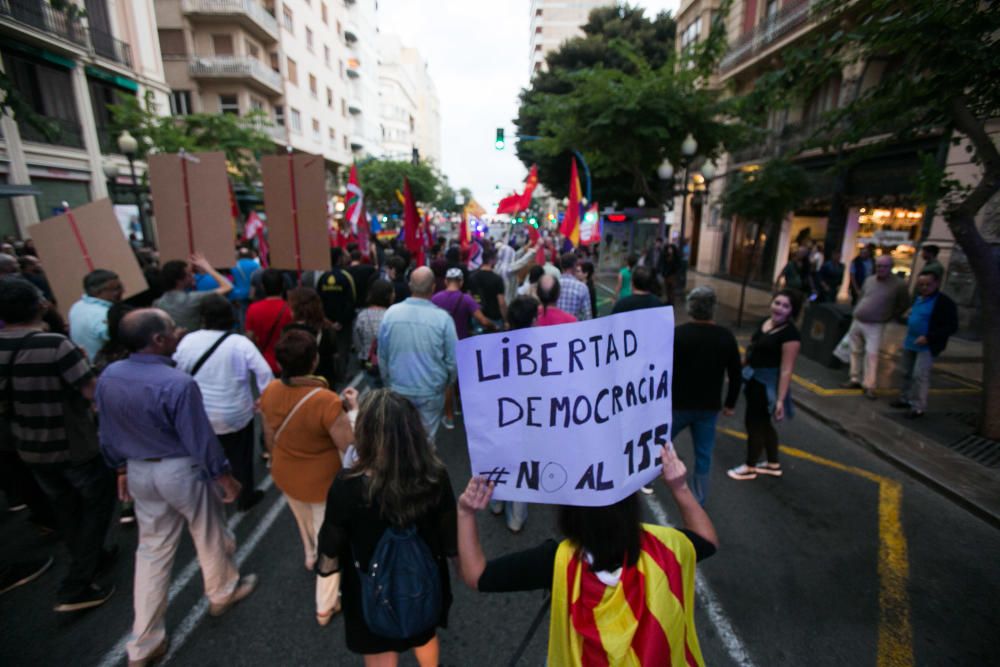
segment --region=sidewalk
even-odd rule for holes
[[[922,419],[910,420],[904,418],[905,411],[889,408],[889,402],[898,396],[903,374],[897,364],[905,330],[903,325],[889,324],[884,337],[878,375],[878,401],[865,400],[860,390],[842,389],[840,385],[848,379],[846,368],[834,369],[801,355],[797,361],[792,394],[796,406],[908,472],[993,525],[1000,527],[1000,443],[979,438],[974,434],[981,398],[982,348],[980,343],[954,338],[933,366],[928,411]],[[736,331],[735,326],[740,287],[737,283],[691,272],[688,281],[688,289],[701,285],[712,286],[719,298],[716,321],[732,328],[741,346],[745,346],[757,324],[768,315],[770,295],[762,290],[748,288],[742,327]],[[677,301],[675,315],[678,323],[689,321],[681,302]],[[614,277],[601,275],[601,282],[605,283]]]

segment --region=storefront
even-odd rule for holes
[[[880,255],[890,255],[893,260],[893,272],[903,277],[909,278],[918,244],[924,214],[922,209],[896,208],[872,208],[864,207],[859,209],[858,222],[858,229],[855,252],[870,244],[874,244],[878,249]]]

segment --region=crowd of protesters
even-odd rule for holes
[[[445,626],[450,605],[449,558],[467,585],[484,593],[549,588],[553,602],[549,664],[571,664],[581,642],[615,665],[624,655],[581,625],[572,586],[622,588],[630,599],[645,596],[651,617],[621,631],[651,638],[652,626],[675,614],[665,640],[636,643],[640,664],[668,645],[673,664],[702,663],[691,608],[695,562],[714,553],[718,538],[705,511],[717,414],[732,415],[741,387],[746,393],[747,460],[727,475],[739,481],[781,474],[775,424],[791,414],[790,381],[800,343],[795,320],[807,294],[836,295],[844,268],[834,253],[828,261],[801,250],[785,270],[766,319],[757,328],[742,360],[733,333],[715,322],[715,295],[709,287],[694,288],[683,301],[691,321],[675,330],[672,438],[690,428],[695,449],[691,474],[670,448],[663,451],[663,477],[681,513],[683,530],[639,524],[637,495],[606,508],[561,508],[558,522],[565,539],[488,561],[478,540],[474,513],[489,506],[517,534],[528,520],[528,504],[492,501],[492,487],[474,477],[457,503],[447,469],[435,453],[440,429],[453,430],[460,407],[455,349],[457,341],[472,335],[584,321],[599,314],[593,257],[554,238],[477,240],[474,253],[442,238],[430,249],[426,266],[418,266],[401,242],[332,248],[330,270],[296,273],[263,267],[252,246],[240,246],[230,271],[217,271],[200,255],[158,266],[154,254],[139,255],[150,289],[125,299],[118,275],[100,268],[87,275],[66,323],[60,318],[39,261],[0,252],[0,393],[4,401],[2,479],[9,507],[26,507],[39,527],[60,533],[71,563],[53,606],[60,613],[101,606],[115,591],[105,580],[117,551],[104,541],[112,518],[138,524],[133,631],[127,647],[131,665],[149,665],[168,651],[165,615],[171,565],[184,527],[195,541],[211,615],[220,615],[255,591],[257,576],[238,572],[223,504],[249,512],[264,494],[255,490],[254,457],[267,457],[273,482],[285,496],[300,532],[306,570],[316,573],[315,615],[321,627],[342,610],[348,646],[369,664],[395,664],[397,654],[413,649],[421,666],[438,664],[436,628]],[[365,576],[387,533],[420,537],[429,549],[427,579],[439,587],[436,611],[422,627],[397,635],[373,625],[363,604]],[[940,276],[925,266],[908,338],[906,407],[923,414],[931,359],[949,336],[953,308],[938,290]],[[658,240],[642,256],[630,255],[617,275],[612,314],[674,303],[681,251]],[[886,258],[879,258],[859,287],[856,358],[871,365],[881,323],[902,311],[898,288],[876,282]],[[682,616],[652,593],[664,548],[681,566]],[[0,592],[36,579],[51,565],[49,560],[1,564]],[[360,401],[356,389],[335,390],[356,367],[370,374],[374,388]],[[602,605],[600,613],[619,613],[620,600]]]

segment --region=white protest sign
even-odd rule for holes
[[[481,475],[495,483],[495,499],[582,506],[607,506],[630,495],[659,475],[661,447],[669,441],[672,415],[673,308],[663,307],[633,311],[577,323],[517,330],[468,338],[458,342],[457,355],[463,410],[473,475]]]

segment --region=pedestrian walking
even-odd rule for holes
[[[938,259],[940,248],[934,244],[925,244],[921,247],[920,256],[924,263],[921,272],[930,272],[935,274],[939,283],[943,281],[944,273],[944,267]]]
[[[110,338],[108,330],[108,311],[116,303],[121,301],[123,294],[123,287],[118,275],[111,271],[96,268],[85,276],[83,282],[84,294],[81,299],[73,304],[69,311],[69,334],[72,341],[87,353],[88,359],[92,362],[96,359],[97,355]]]
[[[752,336],[746,355],[742,376],[745,381],[746,406],[745,423],[747,434],[747,462],[726,472],[730,478],[738,480],[751,480],[762,474],[778,477],[782,475],[778,452],[778,436],[774,424],[794,415],[790,395],[791,378],[801,345],[801,336],[794,323],[802,306],[798,293],[792,290],[781,290],[773,296],[770,306],[770,316],[760,324]],[[766,461],[759,458],[766,453]]]
[[[875,253],[876,249],[874,244],[868,244],[861,249],[856,257],[851,261],[850,268],[850,275],[849,290],[853,307],[857,302],[861,295],[863,285],[867,278],[874,274],[875,266]]]
[[[245,324],[246,336],[255,343],[274,374],[280,374],[280,369],[275,358],[275,346],[281,335],[282,330],[293,321],[292,311],[284,297],[285,285],[281,272],[276,269],[268,268],[263,271],[262,280],[263,298],[253,303],[248,307]]]
[[[163,294],[153,302],[153,306],[166,312],[179,327],[187,331],[194,331],[199,327],[201,318],[199,308],[201,301],[211,294],[227,295],[232,289],[232,284],[209,264],[205,257],[199,253],[193,253],[190,258],[190,263],[180,260],[167,261],[160,270]],[[195,278],[192,266],[215,279],[220,286],[210,291],[193,291],[195,287]]]
[[[865,280],[860,297],[853,311],[853,319],[847,335],[850,342],[850,380],[841,386],[848,388],[862,388],[865,397],[872,400],[876,398],[875,393],[880,346],[886,323],[901,316],[907,308],[908,296],[904,284],[892,274],[892,257],[883,254],[875,262],[875,274]]]
[[[337,359],[337,345],[336,341],[337,331],[333,323],[326,319],[320,298],[316,290],[310,287],[298,287],[288,292],[287,300],[292,313],[292,322],[284,327],[282,333],[295,329],[308,332],[316,340],[319,358],[316,374],[324,378],[331,387],[337,379],[336,370],[338,363],[346,366],[346,360],[341,361]]]
[[[165,621],[170,575],[182,528],[186,525],[197,552],[203,576],[209,615],[219,616],[254,591],[258,578],[252,574],[241,577],[234,559],[235,539],[227,524],[222,504],[236,501],[241,491],[207,416],[198,384],[190,375],[174,367],[171,358],[182,332],[164,310],[140,309],[128,313],[119,324],[119,336],[132,353],[129,358],[110,364],[99,379],[95,398],[100,416],[100,442],[106,461],[118,472],[118,491],[120,499],[134,498],[139,537],[135,558],[134,625],[127,646],[130,666],[148,665],[168,652]]]
[[[536,292],[540,305],[536,322],[536,326],[549,326],[577,322],[578,320],[575,316],[563,310],[556,305],[560,300],[561,295],[562,281],[548,274],[543,274],[538,282]]]
[[[266,446],[272,457],[271,474],[276,486],[283,492],[297,524],[305,553],[305,568],[313,572],[317,557],[318,533],[325,517],[327,492],[342,464],[342,459],[355,438],[347,412],[355,406],[329,389],[325,379],[314,374],[320,359],[316,341],[307,331],[290,330],[281,337],[276,351],[282,371],[281,378],[270,383],[260,397]],[[340,576],[317,577],[315,594],[316,618],[319,625],[326,626],[340,609],[339,592]]]
[[[42,318],[48,303],[36,286],[18,277],[0,279],[0,319],[5,323],[0,332],[0,392],[5,420],[10,428],[11,443],[48,501],[44,513],[50,508],[70,559],[64,577],[57,590],[55,612],[72,612],[101,605],[113,595],[114,586],[99,583],[101,570],[109,566],[112,554],[103,548],[114,507],[114,478],[100,457],[97,433],[90,402],[94,392],[95,375],[82,350],[64,335],[46,331]]]
[[[320,296],[326,318],[332,322],[336,330],[337,356],[338,367],[334,370],[337,379],[343,378],[347,370],[347,361],[349,357],[356,307],[367,303],[358,299],[356,287],[353,277],[343,267],[343,254],[340,248],[332,248],[330,252],[331,258],[331,270],[321,275],[317,284],[317,290]]]
[[[367,303],[367,292],[371,282],[377,277],[377,269],[368,262],[364,261],[361,253],[359,249],[354,249],[349,252],[350,263],[346,270],[352,277],[356,292],[356,304],[363,304]]]
[[[638,256],[631,252],[626,258],[625,265],[621,267],[617,275],[615,297],[615,301],[632,295],[632,274],[638,261]]]
[[[833,250],[820,269],[817,275],[818,289],[821,298],[823,302],[836,303],[838,295],[843,278],[845,267],[841,261],[841,252],[838,250]]]
[[[377,347],[379,371],[384,385],[412,401],[421,414],[428,437],[433,441],[442,419],[446,387],[456,379],[455,345],[457,338],[454,322],[449,314],[435,305],[430,299],[433,293],[434,275],[428,267],[420,267],[412,271],[409,284],[412,296],[389,308],[380,324]]]
[[[795,290],[803,300],[815,292],[809,247],[803,246],[798,249],[792,258],[784,268],[779,278],[775,289],[782,288]]]
[[[679,251],[676,245],[672,243],[666,246],[664,252],[661,256],[661,262],[659,266],[659,273],[663,277],[664,285],[664,298],[667,305],[673,305],[676,285],[678,281],[678,276],[681,271],[681,265]]]
[[[674,333],[673,369],[673,418],[671,438],[676,443],[678,435],[686,429],[691,429],[695,462],[694,470],[689,479],[691,490],[700,504],[704,505],[708,496],[712,455],[714,449],[716,425],[720,409],[726,417],[733,415],[742,382],[740,353],[736,340],[730,330],[714,322],[714,313],[717,301],[714,290],[707,286],[698,286],[689,293],[686,300],[686,311],[693,321],[678,326]],[[728,379],[725,400],[721,399],[724,379]]]
[[[191,375],[197,383],[202,396],[205,411],[230,465],[233,476],[241,486],[237,507],[242,511],[248,510],[263,497],[263,492],[255,490],[253,464],[255,397],[249,382],[250,376],[254,379],[258,394],[274,379],[270,367],[256,346],[246,337],[235,332],[236,323],[233,306],[224,296],[213,295],[201,302],[201,328],[181,338],[173,357],[178,369]]]
[[[386,311],[392,304],[395,298],[393,284],[387,280],[380,279],[373,282],[369,289],[367,307],[358,313],[353,326],[353,347],[362,368],[378,377],[377,348],[378,331]]]
[[[630,276],[631,294],[616,301],[611,314],[614,314],[649,308],[654,308],[664,306],[657,293],[658,286],[652,269],[643,266],[634,268]]]
[[[468,281],[468,292],[476,301],[482,310],[483,314],[494,326],[488,330],[501,329],[505,320],[507,304],[505,295],[506,287],[503,279],[494,270],[497,257],[496,251],[491,248],[486,248],[482,254],[482,263],[480,268],[470,274]],[[483,329],[482,325],[477,322],[474,326],[475,333],[481,333]]]
[[[558,278],[560,285],[557,305],[559,309],[573,316],[579,321],[592,319],[594,315],[591,306],[589,292],[585,284],[578,279],[576,274],[577,258],[574,253],[569,252],[562,255],[559,261],[562,273]]]
[[[458,502],[459,574],[468,587],[481,592],[507,592],[531,590],[551,590],[551,603],[547,664],[564,666],[600,664],[621,665],[704,665],[694,622],[695,563],[714,554],[719,541],[711,520],[686,486],[686,468],[669,444],[661,450],[662,476],[680,513],[683,529],[642,523],[638,493],[606,507],[558,507],[558,527],[564,538],[561,542],[549,539],[533,548],[488,561],[480,543],[475,514],[488,505],[494,488],[480,477],[473,477]]]
[[[595,317],[598,315],[597,292],[595,281],[595,267],[593,262],[588,260],[580,263],[580,278],[587,287],[591,305],[591,311]]]
[[[439,663],[439,645],[435,628],[446,627],[452,598],[446,558],[457,556],[455,498],[446,468],[436,456],[421,415],[411,401],[390,390],[380,389],[370,392],[361,403],[355,427],[357,459],[352,468],[339,471],[327,495],[325,516],[319,538],[319,559],[315,570],[322,576],[341,574],[345,637],[348,650],[364,656],[365,665],[397,665],[399,654],[412,649],[420,667],[436,667]],[[391,602],[399,602],[397,624],[415,628],[411,635],[390,637],[372,630],[370,606],[361,601],[366,594],[371,604],[375,598],[362,580],[380,576],[405,577],[409,585],[422,588],[426,595],[400,601],[391,590],[385,593]],[[394,565],[391,558],[380,563],[375,557],[392,549],[386,542],[399,539],[411,548],[396,554],[410,556]],[[433,289],[433,273],[424,266],[413,273],[426,271],[413,293],[425,293]],[[417,606],[424,612],[421,619],[404,615]],[[421,574],[416,581],[405,570]],[[379,574],[378,564],[389,568]]]
[[[907,417],[911,419],[922,417],[926,411],[932,362],[946,347],[949,337],[958,330],[958,320],[957,307],[951,298],[940,292],[940,278],[937,272],[926,268],[917,279],[917,295],[909,312],[906,335],[900,360],[904,371],[904,377],[900,398],[893,402],[891,407],[908,409]]]

